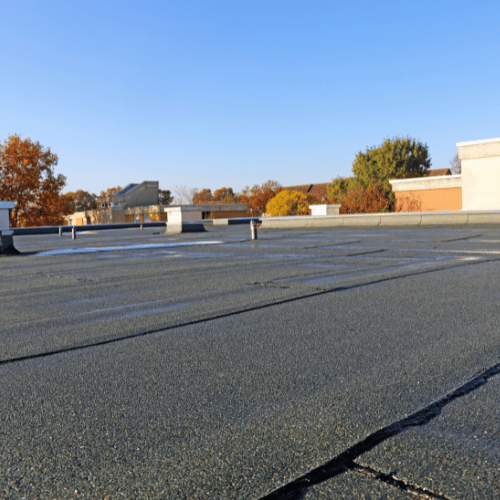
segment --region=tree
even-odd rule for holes
[[[62,195],[65,199],[69,210],[69,214],[71,214],[75,212],[76,211],[75,206],[75,199],[74,197],[75,193],[71,192],[67,192]]]
[[[104,197],[108,199],[114,194],[122,189],[122,187],[120,186],[115,186],[117,187],[108,188],[105,190],[101,190],[99,195],[100,197]]]
[[[278,182],[270,180],[260,186],[255,185],[250,189],[248,186],[244,188],[240,196],[240,203],[248,203],[248,214],[251,216],[260,216],[265,213],[267,204],[282,188]]]
[[[458,152],[450,162],[451,169],[453,174],[461,174],[461,160],[459,159]]]
[[[349,183],[355,178],[347,178],[339,176],[337,178],[333,179],[331,183],[327,185],[327,191],[328,199],[337,204],[341,204],[347,190]]]
[[[172,202],[174,198],[171,194],[171,190],[160,190],[159,188],[158,193],[159,197],[158,195],[159,204],[164,205],[170,205]]]
[[[0,199],[15,202],[15,206],[10,215],[10,226],[15,227],[50,225],[58,225],[63,223],[62,216],[71,212],[71,204],[60,192],[66,183],[66,177],[61,174],[55,176],[53,169],[58,162],[58,156],[52,153],[50,148],[45,149],[39,142],[33,143],[29,137],[23,141],[19,135],[11,135],[0,147]]]
[[[296,191],[282,190],[273,198],[269,201],[266,207],[266,213],[272,216],[310,215],[308,196],[306,194]]]
[[[212,194],[211,189],[205,188],[200,191],[196,191],[193,196],[193,204],[206,204],[211,202],[212,200]]]
[[[236,203],[238,198],[233,191],[233,189],[231,188],[222,187],[222,188],[215,190],[212,199],[213,202],[222,203]]]
[[[392,207],[394,203],[394,196],[388,179],[395,179],[421,177],[430,169],[431,163],[427,145],[408,137],[396,137],[392,139],[387,139],[378,147],[367,148],[366,152],[358,152],[353,163],[352,171],[365,188],[369,188],[374,182],[379,182]]]
[[[371,213],[384,212],[389,210],[390,204],[383,187],[380,183],[376,182],[372,183],[369,187],[365,187],[355,180],[348,183],[348,186],[342,198],[339,214]]]
[[[174,187],[174,192],[176,196],[176,200],[178,200],[179,205],[188,204],[192,204],[194,196],[197,192],[197,188],[189,188],[183,185]]]
[[[68,198],[72,204],[73,208],[73,212],[93,210],[97,208],[97,196],[86,191],[82,190],[78,190],[75,192],[67,192],[64,196]]]
[[[335,179],[327,186],[328,196],[332,202],[340,204],[340,214],[366,213],[385,212],[389,210],[390,202],[380,182],[374,182],[367,187],[356,177],[345,178],[340,176]]]
[[[96,198],[98,208],[107,208],[111,206],[111,196],[122,189],[121,185],[115,187],[109,188],[105,190],[101,190],[99,195]]]

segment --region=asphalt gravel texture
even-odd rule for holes
[[[436,226],[432,227],[260,230],[258,240],[251,240],[249,226],[208,227],[207,232],[167,235],[157,228],[81,232],[74,241],[69,235],[15,236],[14,243],[20,255],[0,257],[0,499],[135,498],[160,499],[276,499],[385,498],[493,499],[500,497],[500,226]]]

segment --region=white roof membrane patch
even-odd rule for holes
[[[71,254],[116,251],[133,250],[137,249],[158,248],[189,246],[214,245],[224,243],[221,241],[200,241],[198,242],[168,243],[164,244],[148,244],[136,245],[118,246],[108,247],[65,249],[46,251],[39,252],[37,255],[41,256]]]

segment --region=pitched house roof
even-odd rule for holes
[[[449,168],[443,168],[439,169],[432,169],[428,171],[423,175],[426,177],[430,177],[439,176],[452,175],[451,169]]]
[[[315,203],[326,203],[328,199],[327,188],[328,183],[322,183],[320,184],[311,184],[292,186],[283,187],[284,190],[295,191],[310,195],[315,199]]]

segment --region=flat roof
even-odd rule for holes
[[[74,241],[69,234],[14,236],[14,244],[22,255],[0,258],[0,411],[2,439],[0,488],[6,498],[91,498],[248,498],[263,500],[275,490],[284,487],[274,498],[405,497],[409,488],[439,492],[440,498],[469,498],[472,491],[479,498],[498,498],[500,455],[498,420],[500,374],[498,311],[500,288],[500,224],[484,226],[306,228],[291,230],[259,230],[259,240],[251,240],[249,226],[209,226],[204,233],[165,234],[158,228],[83,231]],[[395,473],[398,482],[386,484]]]

